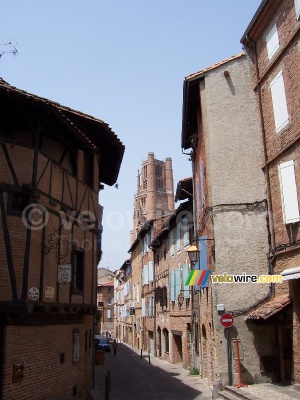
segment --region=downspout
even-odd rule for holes
[[[275,245],[275,241],[274,224],[272,208],[271,193],[270,179],[267,150],[266,141],[265,127],[263,115],[263,111],[261,91],[261,85],[260,80],[258,63],[257,56],[257,51],[256,42],[252,39],[250,39],[246,34],[246,40],[253,44],[254,62],[255,66],[256,82],[257,94],[262,136],[264,159],[264,165],[263,169],[265,173],[266,178],[267,190],[267,198],[268,202],[267,207],[267,222],[269,238],[268,242],[269,246],[268,262],[269,264],[269,272],[272,276],[274,273],[274,267],[273,263],[275,260],[275,255],[272,256]],[[271,295],[274,296],[275,294],[275,284],[271,282]]]

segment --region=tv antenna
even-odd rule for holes
[[[5,54],[13,54],[14,56],[18,55],[18,51],[15,45],[11,42],[8,42],[4,43],[0,43],[0,58]]]

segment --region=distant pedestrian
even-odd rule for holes
[[[115,339],[114,340],[112,346],[113,346],[114,354],[115,356],[116,354],[116,353],[118,345]]]

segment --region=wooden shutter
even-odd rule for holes
[[[189,231],[188,229],[189,225],[189,221],[187,216],[185,216],[183,220],[183,224],[184,234],[183,236],[184,240],[184,246],[188,246],[189,242]]]
[[[276,24],[275,24],[269,33],[266,38],[267,49],[269,61],[271,59],[278,49],[279,47],[279,41],[277,28]]]
[[[151,262],[149,262],[148,267],[148,280],[149,282],[153,282],[153,271],[154,273],[153,267],[154,269],[154,264],[151,260]]]
[[[179,292],[180,294],[181,286],[181,269],[179,268],[175,270],[175,300],[177,299]]]
[[[145,298],[142,298],[142,315],[143,317],[146,316],[146,309],[145,302]]]
[[[173,256],[175,251],[174,246],[175,248],[174,243],[174,229],[170,231],[169,239],[170,241],[170,256]]]
[[[295,9],[297,18],[299,18],[300,14],[300,0],[295,0]]]
[[[285,224],[294,223],[299,221],[299,215],[298,198],[294,167],[294,161],[290,161],[279,164],[279,174],[281,190],[282,205],[284,221]]]
[[[184,291],[183,293],[185,298],[189,298],[190,296],[189,290],[189,286],[185,286],[185,283],[188,278],[189,274],[189,266],[188,264],[184,264],[182,267],[182,273],[183,287]]]
[[[176,247],[177,253],[180,252],[181,248],[180,249],[181,239],[181,223],[179,222],[176,227]]]
[[[170,301],[175,301],[175,274],[174,272],[170,272],[169,277],[170,294]]]
[[[279,132],[282,128],[288,124],[289,120],[285,91],[282,71],[280,71],[273,80],[270,85],[273,105],[273,108],[275,123],[276,132]]]

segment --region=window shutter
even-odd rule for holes
[[[149,282],[149,268],[147,263],[144,267],[145,269],[145,284],[148,284]]]
[[[171,229],[169,238],[170,240],[170,255],[173,256],[175,251],[174,246],[175,248],[174,243],[174,230],[172,230]]]
[[[180,252],[181,248],[180,249],[181,237],[181,223],[178,223],[176,227],[176,245],[177,253]]]
[[[154,264],[153,262],[149,262],[148,267],[149,267],[148,270],[148,280],[149,282],[153,282],[153,271],[154,273],[153,268]]]
[[[184,240],[184,246],[187,246],[189,243],[189,237],[188,224],[189,220],[188,222],[188,217],[186,217],[188,216],[184,217],[183,222],[183,226],[184,232],[183,236]]]
[[[278,49],[279,47],[279,41],[277,28],[276,24],[275,24],[269,33],[266,38],[267,49],[269,61],[271,59]]]
[[[280,71],[273,80],[270,85],[273,105],[273,108],[275,123],[276,132],[279,132],[282,128],[288,124],[289,120],[285,91],[282,71]]]
[[[285,224],[294,223],[299,221],[299,215],[298,198],[296,182],[295,177],[294,165],[294,161],[290,161],[279,164],[279,174],[281,190],[282,203],[283,215]]]
[[[300,14],[300,0],[295,0],[295,9],[297,18],[299,18]]]
[[[110,320],[111,316],[111,310],[107,310],[107,316]]]
[[[145,317],[146,315],[146,309],[145,302],[145,298],[142,298],[142,316]]]
[[[179,268],[175,270],[175,300],[176,300],[180,292],[181,288],[181,269]]]
[[[184,291],[183,293],[185,298],[189,298],[190,296],[189,290],[189,286],[185,286],[185,282],[187,281],[189,274],[189,266],[188,264],[184,264],[182,267],[182,271],[183,287]]]
[[[175,301],[175,274],[174,272],[170,272],[169,276],[170,290],[170,301]]]

